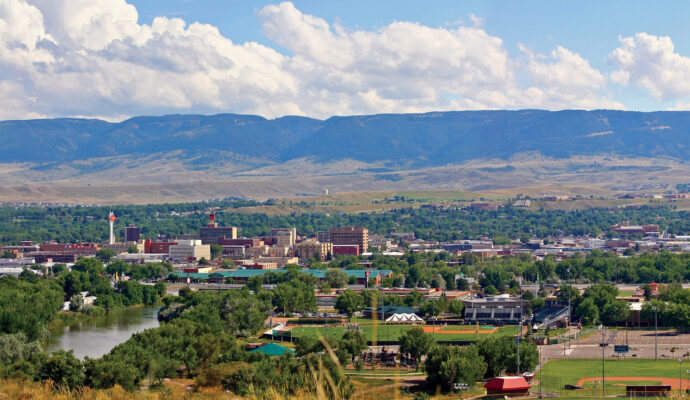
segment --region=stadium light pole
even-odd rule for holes
[[[682,363],[683,359],[681,358],[678,359],[679,363],[679,398],[685,396],[682,396]]]
[[[570,350],[570,335],[571,337],[570,328],[570,322],[572,318],[573,312],[570,308],[570,293],[572,290],[572,285],[571,287],[569,283],[568,285],[571,289],[568,289],[568,347]],[[570,268],[568,268],[568,282],[570,282]]]
[[[658,358],[657,357],[658,353],[657,351],[658,347],[657,343],[657,317],[658,307],[655,305],[653,305],[652,308],[655,314],[655,352],[654,350],[655,356],[655,360],[656,362]]]
[[[542,361],[541,356],[541,349],[539,345],[537,345],[538,349],[538,353],[539,361],[538,363],[540,375],[539,379],[540,383],[539,390],[539,399],[543,398],[542,397],[543,379],[543,372],[542,374],[543,369],[543,365],[541,365]]]
[[[602,336],[602,340],[601,344],[602,350],[602,400],[605,396],[605,344],[606,329],[607,328],[602,325],[600,328]]]

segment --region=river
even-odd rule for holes
[[[46,351],[55,351],[60,349],[73,350],[76,357],[82,359],[86,356],[97,358],[109,352],[113,347],[129,339],[133,334],[151,328],[159,327],[157,316],[158,308],[131,308],[125,309],[113,310],[106,315],[60,325],[50,330],[50,338],[46,346]]]

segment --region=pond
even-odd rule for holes
[[[76,357],[82,359],[86,356],[97,358],[107,353],[115,346],[129,339],[133,334],[151,328],[159,327],[157,316],[158,308],[130,308],[110,311],[107,315],[91,318],[80,321],[74,321],[59,325],[50,330],[50,338],[45,349],[50,352],[61,349],[73,351]]]

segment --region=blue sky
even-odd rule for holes
[[[344,114],[462,109],[571,108],[616,108],[646,111],[690,108],[690,66],[690,1],[391,1],[302,1],[140,0],[9,0],[15,13],[0,16],[10,26],[26,27],[40,13],[43,24],[32,24],[7,39],[5,61],[0,42],[0,66],[11,72],[0,73],[0,95],[21,90],[17,99],[0,103],[6,110],[0,117],[61,116],[94,116],[115,119],[143,113],[197,112],[204,113],[227,112],[254,113],[270,117],[293,114],[321,117]],[[40,85],[57,80],[69,98]],[[19,40],[30,50],[20,55],[11,44]],[[76,86],[89,81],[90,91]],[[216,36],[205,29],[218,29]]]

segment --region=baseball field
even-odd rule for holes
[[[606,359],[604,364],[605,382],[604,389],[606,396],[617,396],[625,394],[626,385],[670,385],[672,390],[671,395],[676,397],[681,391],[684,395],[690,387],[688,372],[690,368],[690,360],[685,360],[681,363],[676,359],[665,359],[661,360],[647,359]],[[602,359],[555,359],[547,362],[539,373],[534,377],[532,393],[538,393],[540,389],[544,393],[556,393],[562,398],[584,398],[601,397],[602,391]],[[566,385],[580,386],[584,389],[572,390],[564,389]]]
[[[487,326],[480,326],[477,333],[477,326],[461,325],[451,325],[447,326],[433,325],[417,325],[440,341],[473,341],[488,335],[511,336],[516,335],[518,330],[516,326],[493,327]],[[409,329],[414,326],[408,325],[385,325],[368,323],[370,324],[359,324],[360,331],[365,334],[367,340],[390,341],[396,340]],[[340,338],[347,328],[343,326],[318,327],[310,326],[308,327],[295,327],[290,330],[294,337],[309,337],[316,338],[325,336]]]

